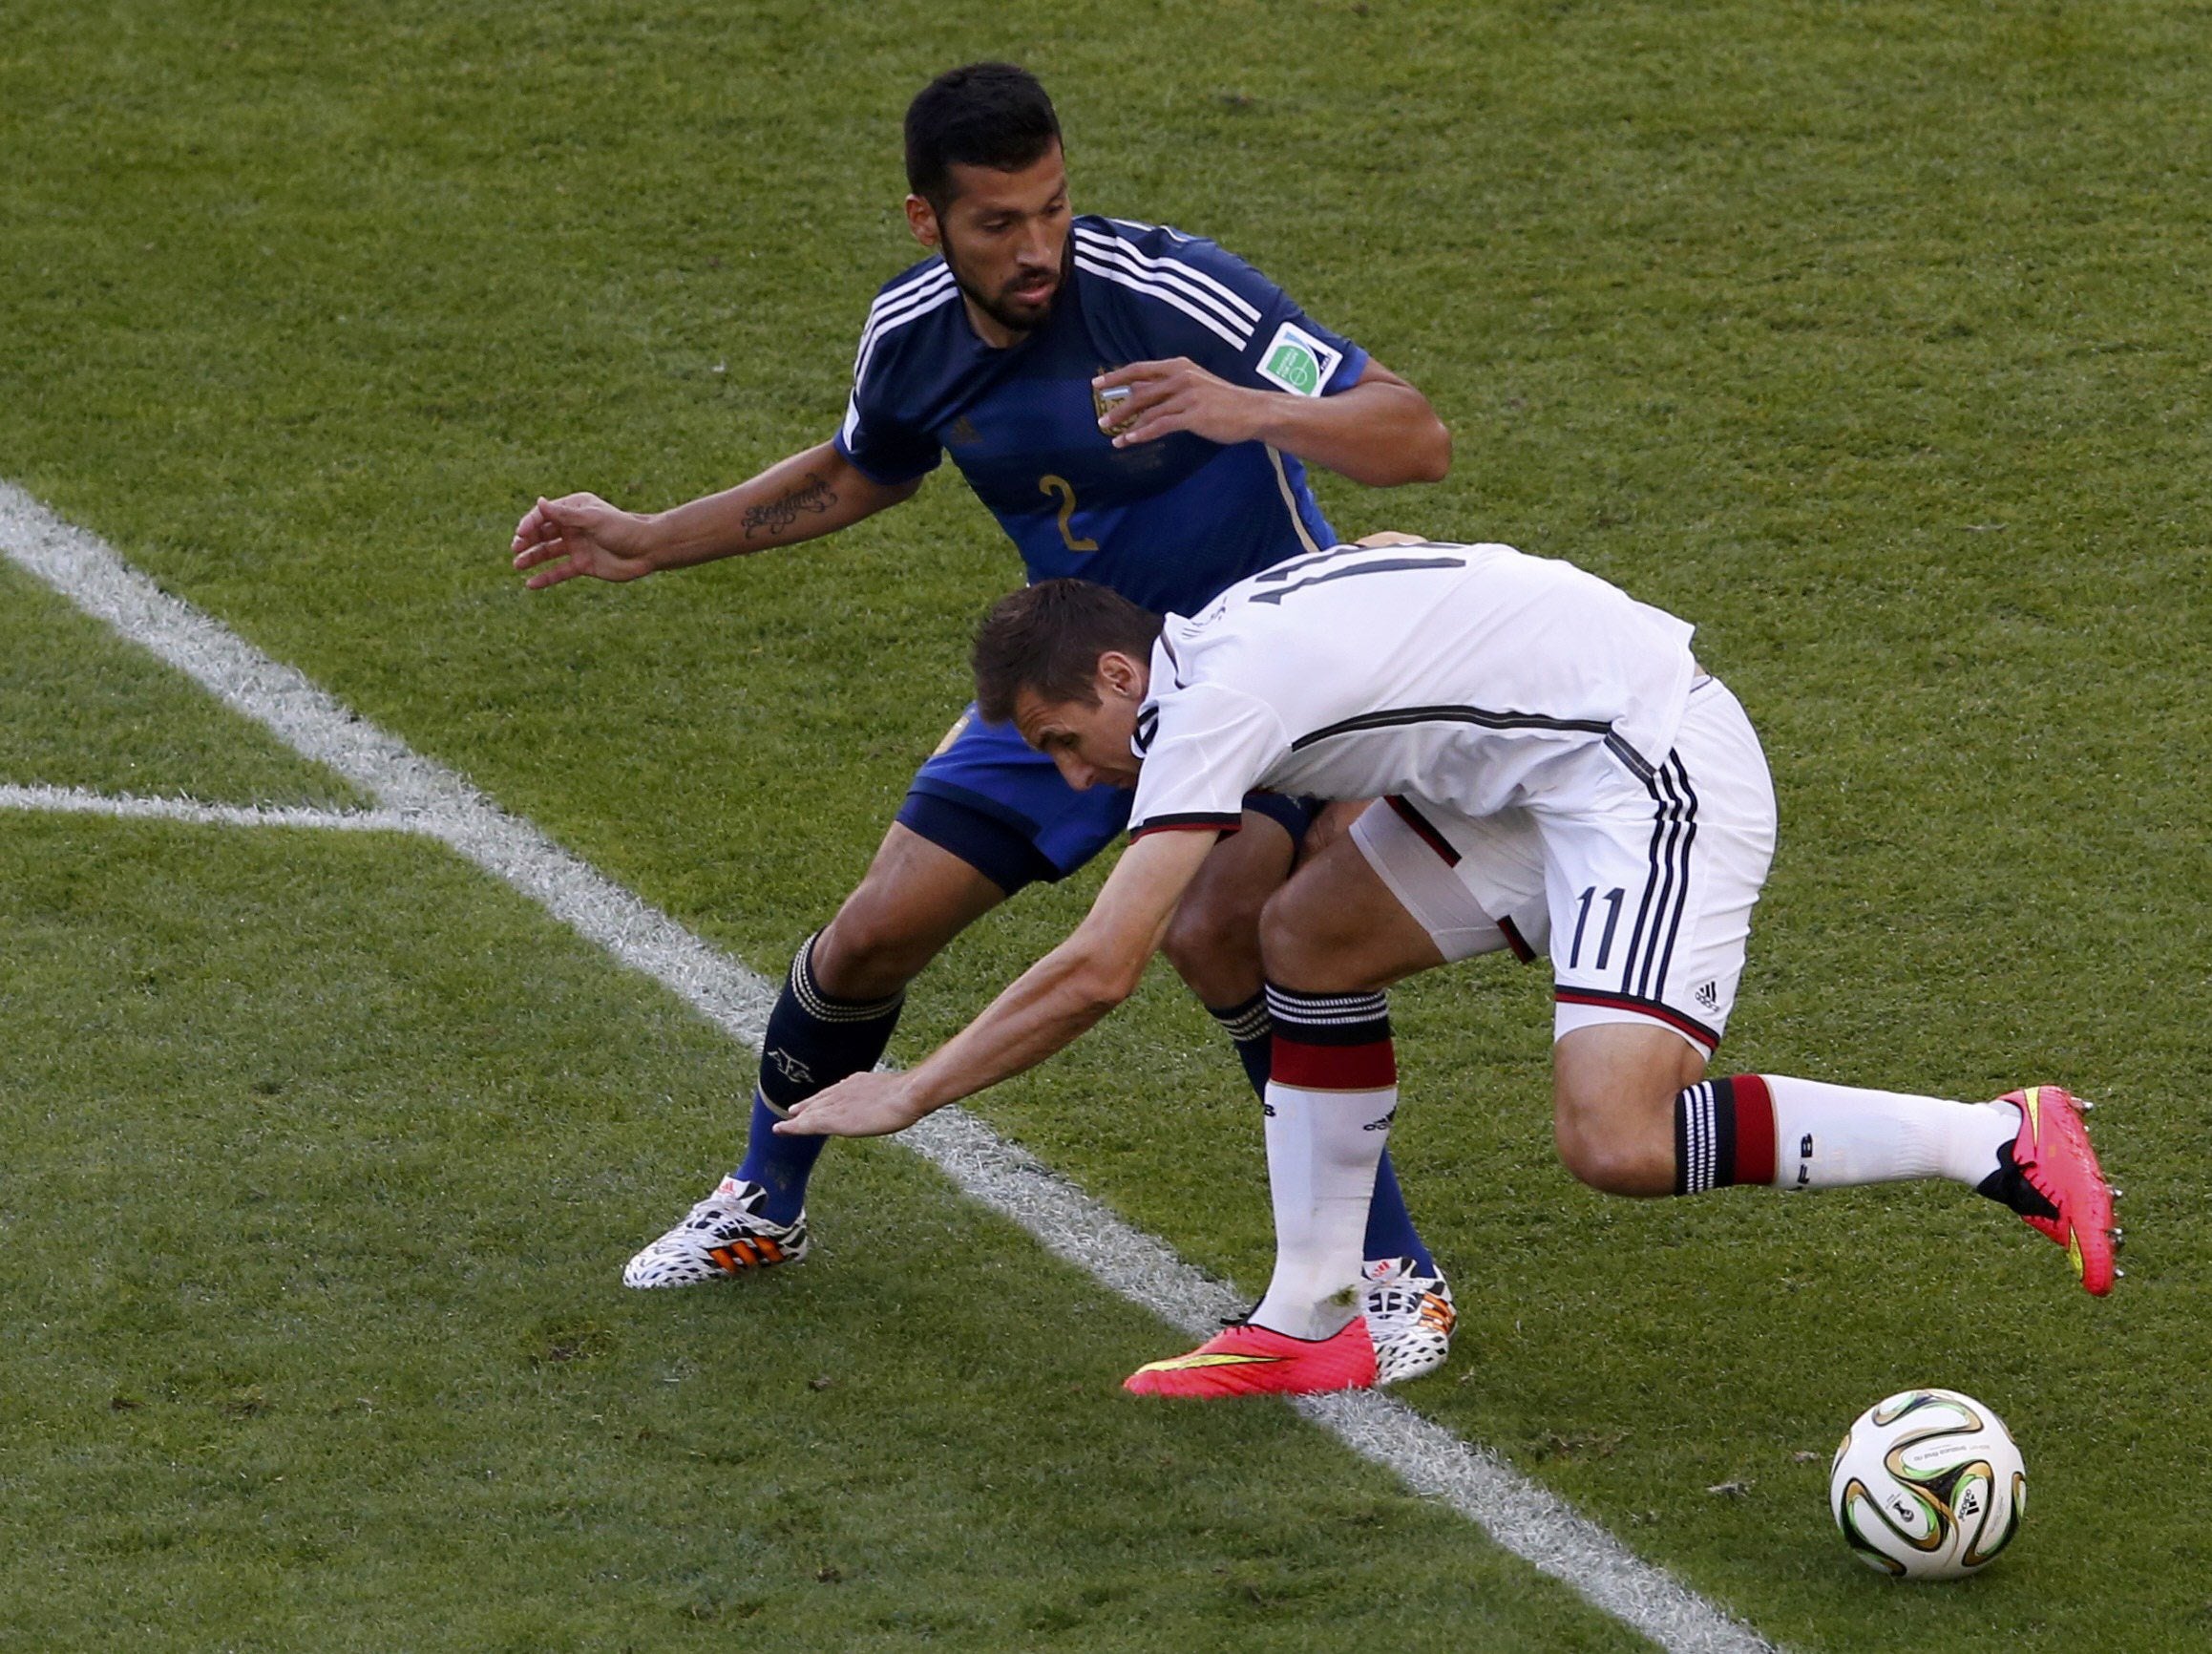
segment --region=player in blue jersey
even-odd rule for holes
[[[981,63],[942,74],[916,98],[906,117],[909,225],[932,256],[886,284],[870,309],[856,354],[851,398],[837,435],[729,490],[654,516],[622,513],[590,494],[538,500],[516,528],[513,559],[536,588],[583,575],[614,581],[821,537],[910,498],[946,453],[1016,543],[1032,581],[1081,574],[1150,609],[1192,612],[1228,584],[1285,558],[1336,542],[1304,477],[1309,461],[1376,487],[1439,478],[1449,463],[1449,436],[1420,392],[1307,315],[1268,278],[1213,244],[1161,227],[1071,212],[1057,118],[1042,87],[1020,68]],[[1116,788],[1075,791],[1012,728],[977,721],[971,709],[921,770],[866,876],[828,926],[801,945],[769,1020],[745,1162],[624,1271],[631,1286],[686,1285],[801,1258],[810,1244],[803,1198],[821,1138],[776,1135],[773,1123],[823,1087],[874,1066],[885,1050],[910,980],[966,925],[1025,884],[1073,872],[1123,831],[1129,798]],[[1290,871],[1309,817],[1289,799],[1254,794],[1244,831],[1222,842],[1191,887],[1164,950],[1233,1039],[1255,1089],[1265,1090],[1270,1038],[1257,944],[1258,910]],[[1367,1244],[1369,1318],[1404,1376],[1441,1363],[1451,1320],[1449,1289],[1413,1229],[1387,1158],[1380,1169]]]

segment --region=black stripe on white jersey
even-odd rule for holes
[[[1166,830],[1213,830],[1226,833],[1237,832],[1242,826],[1242,811],[1236,813],[1190,812],[1156,816],[1140,822],[1133,822],[1128,829],[1128,837],[1133,840],[1154,832]]]
[[[1380,710],[1346,719],[1298,736],[1290,743],[1294,752],[1341,734],[1431,723],[1469,724],[1494,730],[1537,730],[1593,734],[1606,737],[1610,748],[1613,740],[1612,723],[1602,720],[1556,718],[1541,714],[1500,711],[1475,707],[1443,705]]]
[[[1466,547],[1430,541],[1420,541],[1401,545],[1365,546],[1355,543],[1340,544],[1290,558],[1252,577],[1253,583],[1272,584],[1293,579],[1322,563],[1348,557],[1427,550],[1464,552]]]
[[[1466,567],[1465,560],[1456,557],[1416,558],[1401,557],[1381,560],[1331,570],[1276,589],[1252,594],[1251,601],[1256,604],[1279,604],[1287,596],[1326,583],[1370,573]]]
[[[1608,732],[1605,743],[1608,751],[1649,788],[1654,774],[1653,767],[1633,746],[1615,732]]]
[[[1147,755],[1157,732],[1159,712],[1156,705],[1148,704],[1141,707],[1132,734],[1132,753],[1140,758]]]

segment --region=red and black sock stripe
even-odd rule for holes
[[[1380,991],[1345,994],[1317,994],[1287,989],[1270,982],[1265,992],[1275,1030],[1271,1076],[1275,1082],[1307,1090],[1346,1091],[1380,1090],[1396,1084],[1395,1057],[1385,994]]]
[[[1759,1075],[1739,1075],[1698,1083],[1681,1091],[1675,1099],[1674,1131],[1676,1164],[1675,1194],[1689,1195],[1740,1183],[1772,1183],[1776,1174],[1776,1130],[1772,1097],[1765,1080]]]

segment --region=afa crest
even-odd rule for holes
[[[1096,415],[1103,423],[1111,418],[1115,410],[1127,401],[1131,393],[1129,387],[1114,387],[1102,390],[1093,385],[1091,393]],[[1100,376],[1113,370],[1103,367],[1098,370]]]

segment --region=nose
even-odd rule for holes
[[[1019,253],[1020,262],[1026,267],[1050,269],[1056,266],[1058,251],[1050,223],[1048,219],[1033,219],[1028,223],[1027,233]]]
[[[1098,774],[1092,766],[1074,754],[1064,752],[1055,755],[1059,770],[1064,779],[1071,789],[1078,791],[1086,790],[1097,783]]]

